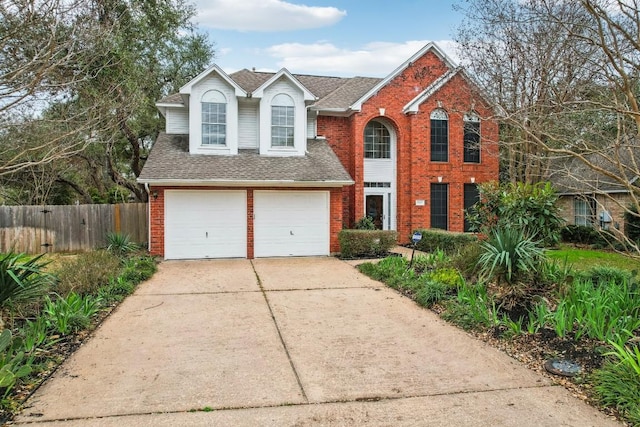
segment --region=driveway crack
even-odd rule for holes
[[[266,292],[263,286],[260,278],[256,270],[254,265],[253,260],[250,260],[252,268],[256,277],[258,284],[270,313],[272,319],[279,337],[281,343],[289,362],[299,387],[303,398],[306,403],[310,403],[303,386],[299,375],[295,365],[293,361],[288,348],[284,339],[280,328],[274,314],[272,307],[270,303]]]

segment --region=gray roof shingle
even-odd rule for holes
[[[383,79],[378,78],[362,77],[345,78],[339,77],[294,74],[295,78],[313,94],[319,99],[311,107],[316,110],[329,109],[346,110],[356,101]],[[275,73],[265,72],[257,72],[244,69],[230,74],[231,79],[247,92],[252,92],[276,74]],[[157,102],[160,104],[184,104],[181,95],[176,93],[168,96]]]
[[[558,193],[565,194],[612,193],[629,191],[630,185],[638,180],[638,170],[637,166],[640,162],[640,147],[634,144],[623,144],[616,147],[607,147],[600,151],[596,151],[583,155],[586,162],[575,156],[570,156],[566,158],[558,158],[552,161],[550,180]]]
[[[218,184],[227,183],[231,185],[235,182],[256,182],[256,185],[266,185],[309,184],[309,186],[341,186],[353,183],[352,179],[325,140],[308,140],[306,156],[286,157],[260,156],[257,150],[239,150],[239,155],[216,155],[190,154],[188,150],[188,135],[169,135],[162,132],[157,139],[139,178],[139,182],[173,182],[187,184],[191,182]]]

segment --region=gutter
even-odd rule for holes
[[[148,247],[147,249],[150,253],[151,249],[151,212],[150,203],[151,197],[149,185],[146,181],[144,185],[145,190],[147,194],[149,203],[147,203],[148,209],[147,215],[148,217],[148,240],[147,245]]]
[[[149,185],[158,186],[194,186],[227,187],[321,187],[342,187],[352,185],[356,182],[352,180],[308,181],[280,180],[197,180],[172,179],[138,179],[138,182],[144,184],[147,189]]]

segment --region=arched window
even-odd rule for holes
[[[389,159],[391,151],[390,152],[391,139],[389,131],[383,123],[376,121],[371,121],[366,126],[364,132],[364,157],[371,159]]]
[[[283,94],[278,94],[272,99],[271,108],[271,147],[294,147],[295,108],[295,104],[293,100],[289,95]]]
[[[226,145],[226,109],[227,101],[224,95],[220,92],[216,90],[212,90],[207,92],[203,95],[201,100],[202,120],[202,145]]]
[[[474,113],[464,114],[464,162],[475,163],[480,163],[480,118]]]
[[[431,139],[431,161],[446,162],[448,161],[448,148],[449,144],[448,135],[448,116],[445,110],[441,109],[432,110],[430,117]]]

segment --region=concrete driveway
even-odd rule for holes
[[[620,425],[507,356],[440,320],[436,315],[361,274],[349,264],[332,258],[298,258],[288,259],[173,261],[160,263],[159,272],[127,299],[77,352],[37,391],[15,423],[45,426],[182,426],[186,425],[255,426],[468,426],[609,426]]]

